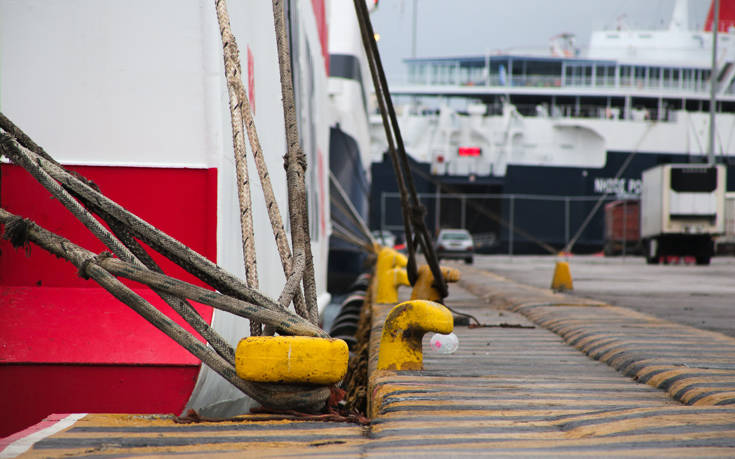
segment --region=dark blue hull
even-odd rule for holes
[[[365,221],[367,221],[369,192],[370,188],[361,160],[361,154],[357,142],[337,126],[330,129],[330,170],[347,194],[353,206]],[[333,293],[340,293],[350,285],[358,275],[365,271],[365,253],[357,247],[332,235],[329,242],[328,275],[328,290]],[[337,205],[331,204],[330,209],[332,220],[337,222],[355,234],[360,234],[358,229]],[[337,191],[330,186],[330,195],[337,195]]]
[[[465,227],[474,235],[482,235],[492,242],[479,250],[487,252],[523,254],[546,253],[563,249],[568,241],[574,237],[600,198],[607,192],[606,202],[614,200],[621,196],[636,197],[640,191],[640,179],[643,171],[662,163],[690,162],[687,156],[647,153],[639,153],[633,156],[624,152],[608,152],[606,164],[603,168],[588,168],[510,165],[504,178],[429,175],[429,164],[413,163],[414,175],[421,186],[420,193],[425,193],[422,201],[427,209],[426,225],[435,233],[442,227]],[[391,162],[385,158],[382,162],[373,164],[373,184],[371,210],[371,228],[380,228],[381,223],[392,230],[401,226],[400,210],[396,199],[381,198],[383,192],[396,192]],[[600,252],[604,242],[604,206],[600,206],[574,244],[574,253]],[[729,160],[727,190],[735,190],[735,161]],[[451,193],[467,194],[464,199],[450,196],[440,197],[438,206],[435,196]],[[627,159],[628,163],[619,178],[615,178]]]

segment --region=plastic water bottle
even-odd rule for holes
[[[430,345],[433,350],[438,353],[443,354],[452,354],[458,349],[459,345],[459,341],[457,336],[453,333],[445,335],[436,333],[430,337]]]

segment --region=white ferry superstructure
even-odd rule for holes
[[[706,162],[708,149],[710,88],[713,81],[716,86],[716,126],[714,155],[717,162],[735,167],[735,1],[721,1],[715,78],[711,79],[712,6],[704,31],[688,31],[688,5],[686,0],[677,0],[669,27],[664,30],[614,30],[594,32],[585,55],[574,47],[572,35],[563,34],[553,38],[549,54],[501,53],[471,56],[407,59],[408,82],[391,86],[392,94],[401,105],[399,119],[407,150],[417,162],[427,165],[433,181],[452,185],[451,190],[458,193],[507,193],[570,196],[610,194],[624,196],[639,194],[641,171],[662,162]],[[386,148],[378,123],[374,123],[372,156],[377,162]],[[472,232],[504,234],[496,222],[484,220]],[[563,246],[563,236],[557,232],[537,235],[543,240]],[[376,178],[372,197],[374,202],[386,188]],[[581,242],[593,247],[602,244],[601,236],[590,236]],[[534,220],[515,222],[529,229],[535,225]],[[735,189],[735,173],[730,173],[728,189]],[[497,208],[507,221],[507,204]],[[380,177],[380,162],[372,168]],[[600,219],[591,225],[601,227]]]

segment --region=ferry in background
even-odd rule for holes
[[[370,165],[370,142],[369,114],[373,109],[370,91],[372,87],[369,66],[363,46],[353,2],[349,1],[330,2],[330,15],[333,19],[330,23],[331,32],[329,41],[330,63],[328,88],[334,111],[334,122],[330,130],[330,171],[348,196],[353,207],[364,221],[368,222],[368,204],[370,189],[370,178],[368,172]],[[329,260],[328,287],[331,294],[344,292],[361,272],[365,271],[365,253],[353,244],[332,236],[329,243]],[[339,205],[332,205],[330,211],[333,221],[356,234],[361,233]],[[377,7],[377,2],[368,0],[368,8],[371,13]],[[330,195],[339,199],[337,190],[330,183]]]
[[[109,197],[239,277],[244,278],[240,223],[222,47],[213,1],[209,0],[174,0],[110,2],[28,0],[20,2],[0,2],[0,110],[40,144],[60,163],[94,181]],[[78,277],[75,267],[35,246],[26,253],[0,240],[0,402],[6,412],[0,425],[1,438],[56,412],[182,413],[185,407],[213,417],[246,411],[253,402],[96,284]],[[362,46],[347,25],[356,22],[354,8],[324,0],[289,0],[286,4],[300,137],[308,165],[306,178],[312,246],[320,310],[331,300],[327,289],[330,225],[329,173],[331,168],[357,204],[367,202],[365,175],[358,170],[369,147],[366,98],[354,84],[360,73],[334,75],[344,62],[363,62]],[[286,177],[283,162],[286,146],[272,3],[258,0],[228,1],[232,27],[239,47],[243,76],[275,193],[284,221],[288,221]],[[0,206],[28,218],[94,252],[106,250],[96,239],[20,167],[3,161],[0,167]],[[253,161],[248,158],[261,292],[277,299],[285,282]],[[250,332],[248,320],[196,304],[198,312],[233,346]],[[139,294],[191,331],[155,294],[137,284],[129,283]],[[202,286],[200,282],[159,255],[154,257],[166,273]]]
[[[461,218],[457,200],[427,200],[428,222],[438,231],[441,226],[464,226],[474,234],[493,234],[496,250],[526,253],[539,252],[544,243],[560,250],[584,221],[600,195],[608,194],[613,198],[638,196],[642,171],[663,162],[707,162],[710,86],[716,84],[715,162],[728,165],[728,190],[735,190],[735,0],[721,1],[716,72],[712,78],[713,4],[710,8],[704,31],[690,31],[687,0],[677,1],[667,30],[630,30],[622,26],[612,30],[594,32],[585,54],[575,47],[572,34],[560,34],[551,40],[549,52],[543,54],[524,52],[452,57],[407,59],[408,82],[391,86],[391,92],[400,104],[399,121],[407,148],[419,176],[417,187],[427,195],[439,197],[448,193],[481,203],[483,208],[462,205]],[[395,192],[381,124],[373,122],[373,178],[371,228],[399,228],[400,218],[387,203]],[[580,251],[599,251],[603,244],[603,223],[601,210],[582,233],[574,249]],[[566,224],[558,224],[560,214],[567,214]]]

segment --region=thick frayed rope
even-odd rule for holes
[[[82,262],[82,263],[78,270],[78,275],[83,279],[87,280],[91,277],[87,273],[88,266],[91,263],[99,264],[99,260],[100,261],[107,258],[112,258],[113,254],[107,251],[104,251],[97,255],[98,256],[91,257]]]
[[[32,223],[31,221],[20,217],[14,217],[5,225],[5,229],[2,237],[10,242],[13,247],[18,248],[24,248],[27,255],[30,254],[31,245],[30,244],[30,238],[29,234]]]

